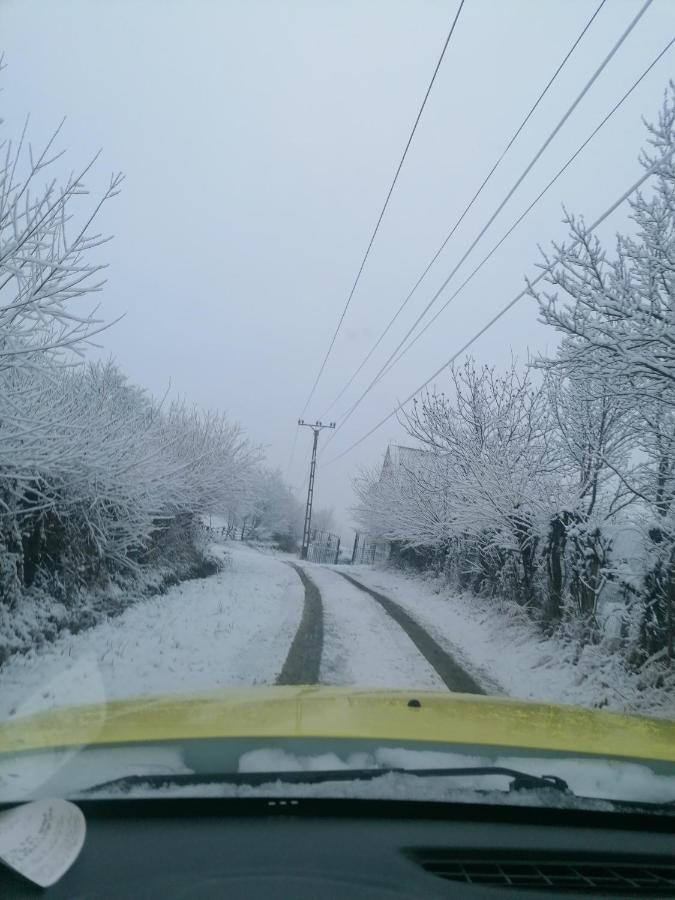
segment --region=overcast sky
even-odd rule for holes
[[[132,379],[158,395],[171,390],[198,405],[226,410],[256,442],[265,443],[270,463],[287,469],[299,416],[340,315],[449,28],[459,0],[93,0],[0,0],[0,47],[6,53],[0,107],[6,136],[18,134],[27,111],[36,143],[67,115],[62,141],[72,168],[103,147],[94,186],[116,169],[126,174],[123,192],[102,212],[99,227],[116,236],[103,253],[110,266],[107,286],[99,298],[105,318],[126,317],[104,335],[102,354],[112,354]],[[466,0],[384,221],[306,419],[321,417],[402,301],[586,22],[600,0]],[[538,245],[563,236],[561,204],[594,220],[640,175],[637,158],[644,132],[640,117],[655,118],[675,60],[671,49],[493,258],[335,436],[317,474],[316,503],[334,507],[347,537],[353,473],[381,459],[388,440],[401,440],[401,428],[392,420],[350,454],[330,465],[329,459],[357,439],[431,373],[523,286],[524,275],[535,273]],[[326,419],[337,418],[364,389],[639,9],[643,0],[608,0],[540,107],[370,363]],[[458,285],[675,33],[675,2],[656,0],[449,286]],[[537,323],[534,302],[527,298],[474,346],[477,360],[498,365],[556,345],[555,334]],[[302,430],[288,475],[304,492],[311,432]],[[608,222],[604,235],[626,226],[625,207]]]

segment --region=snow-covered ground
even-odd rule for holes
[[[179,584],[164,595],[148,599],[78,635],[63,634],[56,642],[15,657],[0,669],[0,718],[59,706],[144,695],[200,692],[220,687],[274,683],[279,676],[301,620],[305,595],[298,574],[281,558],[264,554],[238,542],[215,548],[227,558],[223,571],[209,578]],[[453,593],[439,583],[393,570],[356,566],[344,571],[396,601],[462,666],[475,677],[488,693],[675,717],[675,697],[665,689],[646,688],[621,666],[619,657],[594,646],[580,655],[573,644],[546,638],[513,607]],[[302,564],[321,592],[324,622],[320,680],[325,683],[374,687],[444,689],[443,682],[405,633],[374,600],[327,567]]]
[[[197,692],[225,686],[273,683],[281,670],[302,615],[304,592],[296,573],[281,562],[240,544],[228,544],[224,571],[209,578],[186,582],[169,590],[166,594],[139,602],[118,616],[76,635],[65,634],[55,643],[11,660],[0,671],[0,718],[58,706],[143,695]]]
[[[671,692],[643,685],[639,676],[626,671],[617,654],[608,652],[606,647],[589,646],[579,655],[576,645],[554,638],[546,638],[515,606],[451,592],[440,580],[401,572],[397,570],[360,565],[349,568],[349,572],[366,585],[390,597],[412,615],[461,664],[474,673],[489,693],[503,693],[514,697],[572,704],[675,718],[675,697]]]
[[[227,559],[223,571],[208,578],[182,583],[161,596],[144,600],[91,629],[75,635],[64,633],[56,642],[16,657],[0,669],[0,719],[55,707],[145,695],[199,692],[229,686],[275,683],[299,626],[304,602],[304,589],[298,576],[281,556],[266,554],[236,541],[213,547]],[[326,567],[303,564],[321,592],[324,625],[320,675],[321,683],[395,688],[446,689],[441,679],[403,631],[373,600]]]
[[[375,601],[351,585],[337,574],[323,566],[306,563],[302,566],[321,592],[324,622],[324,640],[320,675],[322,684],[356,684],[361,686],[445,690],[444,683],[401,628]]]

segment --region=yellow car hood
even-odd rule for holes
[[[213,738],[320,738],[426,742],[543,750],[675,762],[675,722],[584,709],[576,707],[470,695],[430,692],[371,690],[324,686],[273,686],[223,690],[199,695],[138,698],[95,705],[61,708],[0,722],[0,754],[42,748]],[[413,697],[420,705],[408,705]]]

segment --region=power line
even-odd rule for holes
[[[313,397],[330,355],[364,268],[400,173],[437,75],[454,31],[465,1],[461,0],[459,5],[444,44],[439,58],[414,122],[413,126],[386,197],[351,289],[320,367],[302,411],[301,415],[304,415]]]
[[[646,1],[617,41],[545,141],[492,215],[430,300],[364,391],[338,424],[338,430],[341,428],[377,382],[382,374],[443,291],[501,211],[528,174],[601,73],[616,53],[653,1]]]
[[[581,145],[505,233],[462,283],[450,296],[443,305],[403,349],[378,379],[378,383],[400,360],[434,323],[447,307],[473,278],[534,207],[591,141],[670,48],[675,44],[675,38],[672,38],[606,115]]]
[[[607,0],[602,0],[599,4],[545,86],[528,112],[506,145],[498,158],[451,229],[382,333],[345,385],[327,408],[324,417],[341,398],[349,388],[385,337],[424,279],[472,207],[514,143],[538,107],[604,5]]]
[[[542,269],[541,273],[529,283],[527,288],[523,290],[512,299],[459,349],[428,378],[402,401],[398,402],[394,409],[364,435],[339,454],[328,461],[328,464],[335,462],[356,448],[394,416],[411,400],[422,391],[445,369],[451,365],[474,343],[525,296],[529,293],[531,287],[537,284],[550,272],[552,264]],[[673,155],[672,151],[653,165],[607,210],[587,229],[587,233],[591,233],[604,221]],[[574,240],[569,249],[573,248],[579,242]]]

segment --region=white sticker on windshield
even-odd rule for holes
[[[71,866],[79,854],[85,840],[86,826],[84,816],[79,808],[72,803],[61,799],[42,799],[0,813],[0,861],[39,886],[47,887],[55,883]]]

